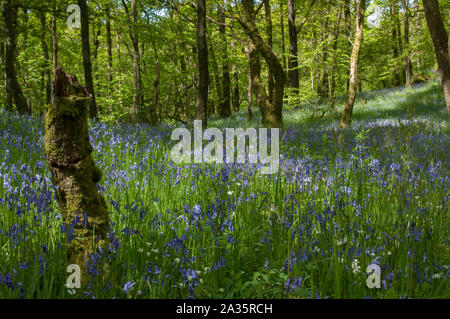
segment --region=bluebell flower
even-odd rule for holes
[[[126,283],[125,283],[123,288],[122,289],[123,292],[127,294],[129,293],[129,292],[136,283],[132,280],[131,280]]]

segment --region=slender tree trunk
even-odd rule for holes
[[[80,8],[81,32],[83,63],[85,81],[88,92],[92,95],[92,99],[91,104],[89,109],[89,113],[91,118],[98,118],[98,114],[96,102],[95,97],[94,86],[92,72],[92,68],[90,48],[89,37],[89,19],[88,8],[86,0],[78,0],[78,4]]]
[[[272,50],[264,41],[255,25],[254,3],[253,0],[243,0],[242,3],[244,11],[243,20],[239,20],[245,32],[255,47],[259,54],[263,57],[275,79],[273,99],[272,103],[270,103],[263,84],[259,78],[253,77],[252,81],[256,90],[255,94],[258,105],[261,109],[262,119],[262,124],[271,127],[283,127],[282,111],[284,92],[284,88],[286,80],[286,75],[278,58]]]
[[[8,89],[12,94],[16,106],[19,113],[22,114],[29,113],[28,106],[17,78],[15,66],[16,54],[16,37],[17,15],[18,6],[15,5],[14,0],[5,0],[3,6],[3,16],[5,24],[5,37],[6,41],[5,56],[5,65],[6,81]]]
[[[7,83],[6,69],[5,56],[5,32],[3,32],[1,39],[0,47],[1,55],[1,60],[3,79],[4,101],[4,106],[6,110],[11,111],[13,110],[13,97],[9,87]]]
[[[288,65],[289,71],[288,70],[289,83],[291,88],[299,89],[299,80],[298,61],[297,42],[298,42],[297,38],[296,17],[296,0],[288,0],[288,16],[289,38],[290,40]]]
[[[107,78],[108,84],[108,97],[111,97],[112,81],[113,77],[112,76],[113,58],[112,53],[112,46],[111,27],[110,6],[108,5],[106,9],[106,42],[107,46],[108,62],[108,74]]]
[[[441,82],[448,111],[450,117],[450,60],[448,42],[448,35],[446,31],[441,17],[439,5],[437,0],[422,0],[428,26],[433,42],[440,75]]]
[[[196,102],[196,119],[202,121],[203,128],[207,128],[207,120],[208,116],[207,111],[207,106],[209,82],[208,56],[208,52],[206,36],[206,0],[197,0],[197,49],[198,59],[199,81],[198,92]]]
[[[284,19],[284,15],[283,0],[281,0],[279,1],[280,9],[280,16],[281,36],[281,44],[283,60],[282,59],[283,65],[283,69],[286,70],[286,57],[285,40],[285,36]]]
[[[363,31],[365,16],[365,0],[356,0],[356,28],[355,37],[353,43],[353,47],[350,62],[350,80],[348,93],[340,124],[340,127],[343,128],[351,124],[353,109],[354,104],[356,95],[356,91],[358,84],[358,71],[360,51],[362,45],[363,39]]]
[[[267,35],[267,43],[269,47],[273,50],[273,29],[271,13],[271,9],[270,0],[264,0],[265,16],[266,23],[267,29],[266,31]],[[272,72],[271,72],[269,68],[268,75],[268,95],[269,101],[271,104],[273,100],[274,88],[274,80]]]
[[[338,44],[340,33],[340,28],[342,12],[341,8],[339,8],[336,26],[334,31],[333,44],[333,58],[331,74],[330,88],[331,108],[332,109],[334,110],[336,99],[336,72],[338,53]]]
[[[217,103],[217,108],[215,108],[214,104],[209,102],[210,114],[214,114],[216,110],[215,109],[217,109],[218,113],[222,113],[221,108],[222,104],[221,103],[223,96],[222,97],[223,91],[221,85],[220,79],[217,62],[214,48],[214,44],[210,40],[209,47],[209,54],[211,58],[212,76],[214,80],[214,84],[217,98],[216,105]]]
[[[23,31],[23,35],[24,45],[22,49],[22,50],[26,51],[29,43],[28,34],[28,29],[29,28],[25,27]],[[25,65],[23,68],[23,85],[26,89],[28,86],[28,81],[29,79],[27,67]],[[22,7],[24,24],[25,26],[28,26],[29,15],[28,14],[28,10],[26,7]],[[27,111],[25,111],[29,114],[32,114],[31,98],[29,96],[25,96],[26,101],[27,105]],[[19,67],[20,69],[20,65],[19,63]]]
[[[97,77],[98,66],[98,62],[97,60],[98,56],[98,52],[100,44],[99,38],[101,34],[101,30],[100,26],[99,29],[95,30],[96,25],[94,21],[92,23],[92,30],[93,40],[94,46],[92,64],[93,62],[93,75],[94,83],[96,83],[96,91],[98,92],[100,89],[100,84]]]
[[[141,119],[143,108],[142,79],[141,81],[140,55],[139,44],[139,39],[137,30],[136,26],[138,19],[138,12],[137,7],[136,0],[131,0],[131,19],[129,29],[129,33],[131,40],[133,48],[133,86],[134,90],[133,95],[133,106],[131,109],[131,116],[133,121],[137,121]]]
[[[156,123],[157,121],[157,113],[159,98],[160,73],[160,65],[157,51],[156,46],[154,46],[155,62],[155,77],[153,85],[153,100],[152,107],[150,110],[150,117],[149,121],[152,125]]]
[[[46,24],[46,16],[45,12],[40,14],[41,30],[41,43],[43,54],[43,74],[46,96],[45,102],[47,106],[51,101],[51,84],[50,63],[50,59],[48,47],[46,39],[46,33],[47,29]]]
[[[221,42],[222,60],[222,99],[220,102],[219,115],[224,118],[225,117],[229,117],[231,114],[231,85],[230,70],[228,58],[228,53],[227,40],[224,22],[225,24],[225,12],[223,6],[219,6],[219,21],[222,25],[219,25],[219,30]]]
[[[323,68],[321,79],[318,88],[318,95],[322,98],[328,98],[329,92],[329,80],[328,61],[327,63],[328,55],[328,48],[327,37],[328,33],[329,13],[331,5],[331,1],[328,1],[325,21],[323,27],[321,38],[322,46],[323,46],[322,50],[321,57]]]
[[[410,43],[409,34],[409,15],[408,0],[402,0],[404,15],[404,49],[406,50],[405,63],[405,86],[407,87],[411,87],[412,79],[412,65],[411,61],[410,52],[409,41]]]
[[[398,13],[398,8],[396,3],[395,0],[391,0],[390,3],[390,14],[391,24],[392,36],[393,40],[392,42],[393,58],[395,62],[395,68],[394,72],[393,77],[394,86],[400,86],[401,84],[400,71],[398,67],[399,58],[400,54],[400,49],[398,43],[399,43],[398,39],[400,36],[398,33],[397,23]]]
[[[232,104],[234,112],[240,111],[239,110],[240,106],[240,102],[239,81],[239,74],[237,65],[235,59],[232,64],[233,83],[232,86]],[[235,52],[236,48],[236,44],[233,40],[232,43],[232,47],[233,53]]]
[[[249,67],[248,74],[248,96],[247,94],[248,100],[247,106],[248,116],[248,121],[251,122],[253,118],[252,108],[253,100],[253,92],[256,92],[256,88],[253,80],[254,78],[260,80],[260,76],[261,68],[259,54],[250,39],[246,48],[246,52],[248,57],[248,63]]]
[[[345,52],[347,53],[348,51],[349,55],[350,58],[351,54],[351,50],[349,45],[350,41],[352,38],[351,21],[350,0],[344,0],[344,9],[345,33],[346,37],[349,41],[346,42],[346,48]],[[349,69],[346,75],[347,76],[346,81],[346,88],[347,92],[349,91],[350,81],[350,69]]]
[[[58,65],[58,49],[57,30],[57,23],[55,13],[53,13],[52,16],[51,25],[52,45],[52,61],[53,73],[54,73]]]

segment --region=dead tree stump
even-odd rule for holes
[[[98,192],[96,185],[100,180],[102,175],[101,171],[95,164],[91,155],[93,149],[89,141],[88,122],[88,112],[92,97],[78,82],[75,76],[66,73],[59,67],[55,70],[54,79],[54,87],[52,99],[45,116],[45,150],[53,184],[57,186],[56,197],[67,231],[68,241],[67,252],[68,264],[78,264],[83,271],[89,255],[97,250],[97,248],[106,244],[109,221],[109,217],[104,199]]]

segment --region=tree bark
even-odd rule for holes
[[[299,89],[299,82],[298,59],[297,33],[296,22],[296,0],[288,0],[288,18],[289,38],[290,42],[289,51],[288,67],[289,69],[288,74],[290,87],[292,88]]]
[[[216,109],[213,103],[209,103],[209,114],[214,114],[216,110],[217,109],[218,113],[220,113],[221,104],[223,91],[221,87],[221,85],[216,56],[215,57],[214,42],[213,44],[212,41],[209,44],[209,54],[211,59],[212,75],[214,82],[215,89],[217,98],[216,105],[217,103],[217,108]]]
[[[450,116],[450,60],[448,42],[448,35],[445,29],[440,12],[439,4],[437,0],[422,0],[428,26],[434,46],[442,86],[449,116]]]
[[[351,124],[354,102],[355,102],[356,92],[358,84],[358,73],[360,50],[362,45],[363,39],[363,31],[365,16],[365,0],[357,0],[356,9],[356,28],[355,37],[353,43],[353,47],[350,62],[350,77],[349,88],[345,105],[340,123],[340,127],[343,128]]]
[[[98,62],[97,60],[98,56],[98,52],[100,44],[100,42],[99,38],[101,34],[101,27],[98,28],[98,30],[95,30],[96,25],[94,21],[92,23],[92,32],[94,47],[92,55],[93,58],[92,61],[93,68],[92,66],[93,71],[93,75],[94,83],[96,83],[96,91],[97,93],[100,89],[100,84],[97,77],[98,69]]]
[[[207,119],[208,117],[207,106],[209,82],[208,56],[208,52],[206,36],[206,0],[197,0],[197,51],[198,59],[199,81],[196,103],[195,107],[196,111],[196,120],[201,120],[204,128],[207,128]]]
[[[333,54],[333,58],[331,74],[330,89],[331,109],[333,109],[334,111],[336,99],[336,92],[335,94],[336,88],[336,71],[338,55],[338,44],[340,33],[340,28],[342,12],[341,8],[339,8],[338,12],[337,21],[334,32],[333,41],[333,48],[332,46]]]
[[[88,109],[91,104],[91,97],[85,88],[79,85],[75,77],[66,73],[60,67],[55,70],[53,85],[53,104],[49,104],[45,117],[45,151],[52,177],[53,184],[57,186],[56,197],[62,215],[68,238],[67,255],[67,264],[77,264],[84,270],[89,254],[94,253],[98,247],[103,247],[107,241],[107,234],[109,223],[109,217],[104,199],[98,192],[96,185],[101,180],[102,172],[95,164],[91,155],[93,149],[89,141],[88,122]]]
[[[5,0],[3,7],[3,16],[5,24],[5,37],[6,41],[5,56],[5,62],[6,84],[14,99],[14,102],[20,114],[30,113],[27,102],[24,96],[20,85],[17,79],[15,66],[16,58],[16,37],[17,15],[18,8],[14,0]]]
[[[263,57],[275,79],[273,99],[272,103],[270,103],[263,84],[260,79],[252,74],[253,78],[252,81],[254,85],[256,99],[262,115],[262,124],[271,127],[283,127],[282,111],[284,94],[284,88],[286,79],[286,75],[280,61],[272,50],[263,40],[255,24],[255,17],[253,0],[243,0],[242,3],[244,11],[244,16],[239,21],[247,35],[255,47],[258,53]]]
[[[57,30],[57,25],[55,13],[53,13],[52,16],[51,25],[52,45],[52,64],[53,68],[52,72],[54,73],[55,72],[57,67],[58,67],[58,49]]]
[[[155,77],[153,85],[153,101],[152,106],[150,110],[149,123],[152,125],[156,124],[157,120],[157,111],[159,100],[159,96],[160,74],[160,66],[158,54],[156,47],[155,45],[154,47],[155,59]]]
[[[111,94],[112,84],[112,78],[113,80],[112,73],[113,62],[112,49],[111,24],[110,7],[110,6],[108,5],[106,9],[106,42],[107,46],[108,62],[108,74],[107,78],[108,84],[108,96],[109,98]]]
[[[350,0],[344,0],[344,21],[345,25],[344,26],[345,30],[345,34],[348,40],[346,43],[346,49],[345,51],[349,53],[349,56],[351,56],[350,43],[352,37],[351,22]],[[346,81],[346,88],[347,92],[348,92],[350,84],[350,69],[348,69]]]
[[[4,102],[4,106],[6,110],[11,111],[13,110],[13,97],[9,87],[7,83],[6,69],[5,56],[5,44],[4,33],[3,31],[2,40],[0,45],[1,57],[1,61],[3,77]]]
[[[121,0],[127,14],[129,34],[132,43],[133,49],[132,57],[133,63],[133,105],[130,110],[131,118],[135,122],[143,119],[143,112],[144,98],[142,90],[142,83],[141,72],[140,59],[141,57],[139,47],[139,40],[137,28],[137,24],[139,16],[136,0],[131,0],[131,15],[128,9],[127,3],[123,0]]]
[[[279,4],[280,6],[280,18],[281,36],[281,44],[283,60],[282,59],[283,65],[283,67],[286,71],[286,57],[285,40],[284,21],[284,15],[283,0],[280,0]]]
[[[400,71],[398,67],[398,60],[400,55],[399,38],[397,23],[398,17],[398,8],[397,4],[395,0],[391,0],[389,8],[390,9],[391,29],[393,41],[392,42],[393,58],[395,61],[395,68],[393,76],[394,86],[400,86],[401,82]]]
[[[273,50],[273,29],[271,13],[271,9],[270,0],[264,0],[265,17],[267,30],[266,29],[267,37],[267,43],[271,50],[272,48]],[[274,80],[273,75],[269,68],[268,75],[268,95],[269,101],[271,104],[273,100],[274,88]]]
[[[404,49],[406,50],[405,63],[405,86],[407,87],[411,87],[412,81],[412,65],[411,60],[409,42],[410,44],[409,33],[409,18],[410,12],[409,14],[408,0],[402,0],[403,9],[404,13]]]
[[[329,0],[327,5],[327,9],[326,16],[321,36],[321,40],[323,48],[322,47],[321,57],[323,68],[321,79],[318,88],[318,92],[317,92],[320,97],[325,99],[328,98],[329,92],[329,75],[327,59],[328,59],[328,48],[327,37],[328,33],[329,15],[331,4],[330,0]]]
[[[256,77],[260,78],[260,68],[261,70],[259,56],[253,44],[249,39],[249,43],[247,47],[248,65],[249,65],[248,76],[247,109],[248,117],[248,121],[251,122],[253,118],[252,108],[253,100],[253,91],[257,91],[254,87],[253,78]]]
[[[219,6],[219,15],[218,19],[220,24],[219,29],[221,43],[222,59],[222,98],[220,102],[219,116],[223,118],[229,117],[231,114],[231,85],[230,70],[228,58],[228,48],[226,44],[227,40],[225,29],[225,11],[223,6]]]
[[[88,92],[92,95],[91,104],[89,108],[89,113],[91,118],[98,118],[98,114],[96,102],[95,97],[94,86],[92,72],[92,68],[90,48],[89,37],[89,19],[88,8],[86,0],[78,0],[78,4],[80,8],[81,35],[82,47],[83,64],[85,81]]]
[[[232,68],[233,79],[232,90],[232,104],[234,112],[240,111],[239,110],[240,106],[240,102],[239,81],[239,75],[238,68],[236,62],[237,61],[233,61]],[[235,51],[235,47],[236,43],[232,40],[232,47],[234,53]]]

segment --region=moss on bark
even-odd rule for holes
[[[64,80],[71,77],[60,69],[55,72],[55,87],[64,87],[59,96],[54,92],[53,103],[49,105],[45,118],[45,150],[51,172],[53,185],[57,186],[56,197],[65,224],[68,230],[68,241],[67,256],[69,264],[77,264],[84,270],[89,254],[96,252],[98,247],[106,245],[109,217],[104,199],[99,193],[96,184],[100,181],[102,174],[101,170],[96,166],[92,158],[93,149],[89,141],[88,122],[88,113],[91,97],[81,89],[74,76],[70,82]]]

